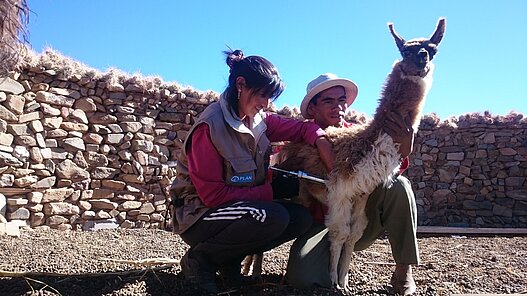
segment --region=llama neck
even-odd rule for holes
[[[374,121],[378,122],[376,125],[382,126],[386,118],[386,114],[390,112],[395,112],[405,117],[409,116],[411,120],[414,130],[417,130],[420,122],[421,114],[425,101],[426,96],[432,84],[433,63],[430,64],[430,69],[425,77],[415,76],[409,75],[403,71],[400,62],[396,62],[393,67],[392,71],[388,76],[380,98],[378,107],[374,116]]]
[[[422,110],[427,92],[431,85],[432,72],[429,71],[426,77],[412,76],[403,73],[397,62],[387,78],[373,120],[363,129],[354,130],[351,132],[356,140],[353,143],[354,150],[349,148],[349,142],[343,141],[344,137],[338,135],[338,131],[334,136],[332,131],[329,127],[326,131],[333,139],[335,147],[335,151],[351,151],[351,156],[344,153],[336,155],[336,165],[333,172],[348,172],[353,171],[355,167],[363,157],[364,153],[368,152],[378,145],[377,141],[381,139],[386,139],[385,135],[381,135],[386,119],[388,113],[393,112],[398,113],[404,117],[409,117],[413,127],[414,131],[418,130]]]

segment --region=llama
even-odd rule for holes
[[[443,37],[445,30],[445,19],[441,17],[432,36],[428,39],[419,38],[406,41],[396,33],[392,23],[387,24],[403,59],[395,63],[386,80],[373,120],[365,125],[354,125],[350,128],[340,128],[330,127],[326,129],[328,139],[332,143],[335,154],[335,162],[332,171],[327,173],[315,148],[300,144],[288,144],[281,151],[283,159],[296,159],[278,167],[289,170],[302,170],[312,175],[327,177],[326,186],[311,182],[300,180],[300,193],[298,198],[301,203],[309,203],[310,198],[316,198],[328,206],[328,212],[325,223],[328,229],[330,245],[330,279],[338,288],[348,292],[347,276],[355,244],[361,237],[368,223],[365,212],[365,208],[368,197],[380,183],[387,187],[399,171],[401,156],[398,151],[398,146],[389,135],[383,131],[383,125],[389,112],[396,112],[410,119],[414,132],[417,132],[426,95],[431,86],[433,67],[432,60]]]

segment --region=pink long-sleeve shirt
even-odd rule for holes
[[[272,192],[272,188],[269,182],[259,186],[247,187],[230,186],[225,183],[225,178],[223,168],[223,164],[224,160],[215,147],[212,142],[208,126],[204,123],[196,127],[192,135],[192,145],[188,148],[187,155],[188,167],[189,175],[196,190],[203,203],[208,207],[215,207],[230,201],[245,200],[256,200],[271,201],[273,196]],[[266,135],[271,142],[282,141],[300,142],[303,141],[314,146],[317,138],[325,135],[325,132],[314,123],[310,122],[302,122],[281,117],[277,115],[268,113],[264,120],[267,126]]]

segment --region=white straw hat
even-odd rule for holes
[[[348,79],[339,78],[334,74],[330,73],[326,73],[319,76],[308,84],[306,90],[307,93],[303,100],[301,104],[300,109],[302,115],[305,119],[309,119],[314,118],[307,114],[307,108],[312,98],[319,93],[329,88],[336,86],[341,86],[345,88],[347,105],[350,106],[353,102],[357,96],[358,92],[358,88],[356,84],[352,81]]]

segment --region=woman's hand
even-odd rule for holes
[[[321,159],[324,164],[326,168],[328,173],[333,169],[334,159],[335,161],[335,156],[333,150],[332,144],[328,141],[326,137],[320,137],[316,140],[315,144],[317,148],[320,155]]]
[[[406,157],[411,153],[413,149],[414,135],[414,131],[410,121],[409,117],[404,118],[403,116],[395,112],[387,113],[387,118],[384,124],[383,129],[389,136],[391,136],[394,142],[399,144],[399,152],[402,158]]]

